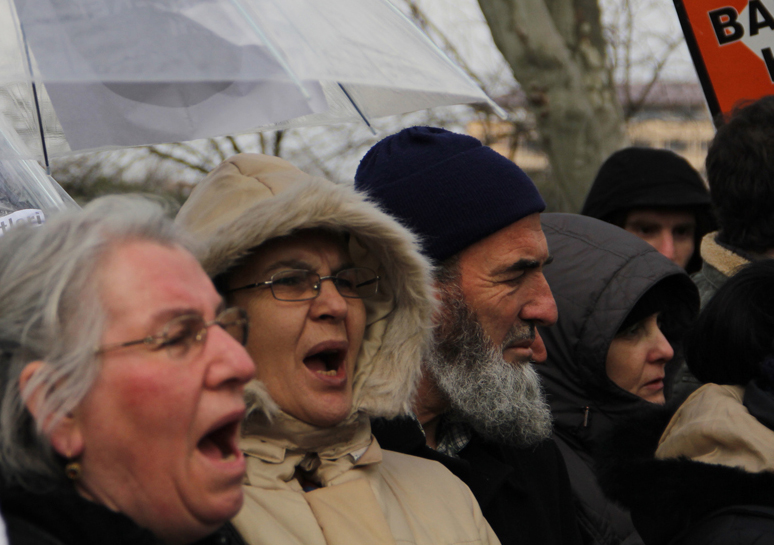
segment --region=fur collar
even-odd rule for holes
[[[747,258],[723,246],[716,241],[717,230],[704,236],[701,243],[700,252],[703,260],[727,277],[731,277],[742,267],[746,265],[750,262]]]
[[[206,271],[213,277],[230,268],[253,249],[269,239],[286,235],[300,229],[321,228],[350,233],[350,252],[355,263],[373,268],[380,276],[379,293],[375,298],[365,300],[367,311],[366,337],[356,366],[353,384],[353,411],[375,416],[393,417],[400,414],[410,414],[411,402],[420,373],[420,365],[428,345],[435,301],[431,284],[430,265],[420,253],[415,237],[405,228],[348,185],[334,183],[307,175],[282,159],[254,154],[241,154],[226,160],[199,183],[175,219],[198,242],[197,255]],[[264,396],[252,396],[255,402],[260,403]],[[253,404],[251,410],[262,408]]]

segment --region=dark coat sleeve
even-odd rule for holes
[[[562,454],[569,473],[576,510],[578,524],[583,542],[587,545],[644,545],[642,540],[635,528],[629,512],[605,496],[598,483],[595,471],[588,461],[577,452],[559,435],[555,435],[554,440]]]
[[[553,440],[546,440],[534,447],[518,448],[485,442],[479,438],[475,438],[459,455],[472,466],[471,488],[479,499],[483,514],[503,543],[532,543],[546,545],[578,545],[582,543],[577,524],[568,474],[559,450]]]

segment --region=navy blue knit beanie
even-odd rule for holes
[[[430,127],[412,127],[387,137],[372,147],[360,162],[355,178],[355,189],[367,194],[387,212],[400,220],[422,239],[425,254],[437,264],[484,238],[525,217],[545,210],[545,204],[533,182],[518,166],[472,137]]]

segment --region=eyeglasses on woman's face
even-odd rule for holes
[[[343,297],[361,299],[371,297],[377,293],[379,277],[372,269],[361,267],[344,268],[334,275],[322,276],[315,272],[303,269],[290,269],[281,271],[271,276],[270,280],[250,284],[229,290],[229,293],[247,289],[269,287],[274,298],[283,301],[301,301],[314,299],[319,295],[322,281],[331,280],[339,293]]]
[[[240,308],[232,307],[223,311],[212,322],[205,322],[202,316],[195,314],[187,314],[175,317],[166,324],[160,334],[146,337],[141,339],[108,345],[97,349],[95,353],[100,354],[117,349],[142,344],[153,350],[166,349],[172,358],[181,358],[187,355],[193,346],[203,346],[206,341],[208,328],[214,325],[221,327],[243,346],[247,343],[249,324],[246,312]]]

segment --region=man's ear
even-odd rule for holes
[[[77,417],[72,413],[68,413],[58,420],[53,428],[49,425],[53,418],[49,415],[40,427],[57,453],[67,459],[77,458],[83,452],[83,438]],[[20,392],[24,392],[27,386],[34,375],[45,367],[47,363],[37,360],[26,365],[19,376],[19,386]],[[41,388],[38,387],[26,397],[25,402],[26,407],[38,424],[41,417],[40,410],[43,402]]]

